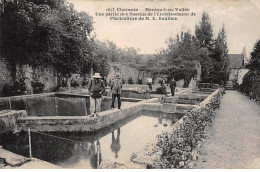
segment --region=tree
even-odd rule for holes
[[[255,44],[253,50],[250,54],[251,55],[251,59],[249,63],[248,68],[251,70],[260,70],[260,40],[258,40]]]
[[[252,99],[257,100],[255,101],[260,102],[260,62],[260,38],[255,44],[252,52],[250,53],[251,57],[250,63],[249,63],[247,67],[248,67],[250,71],[245,75],[243,79],[243,83],[239,86],[240,91],[241,91],[251,98]]]
[[[212,76],[211,76],[210,80],[215,83],[222,84],[226,85],[225,84],[228,79],[228,74],[229,70],[228,65],[229,65],[228,54],[228,49],[227,45],[225,29],[224,24],[222,28],[219,32],[217,38],[214,42],[214,48],[212,51],[212,56],[213,67],[211,71],[210,72]]]
[[[16,0],[11,1],[5,1],[4,6],[4,11],[1,11],[1,36],[2,40],[1,49],[1,54],[14,66],[17,64],[28,64],[32,66],[52,66],[63,76],[81,72],[87,66],[89,66],[91,55],[91,40],[87,37],[93,29],[92,17],[85,13],[80,13],[74,10],[73,5],[67,3],[63,0],[56,1],[56,0],[43,1],[39,0],[26,0],[22,1]]]
[[[211,22],[209,16],[206,12],[203,12],[201,20],[198,25],[195,26],[195,34],[197,41],[199,44],[199,46],[207,48],[210,50],[212,49],[213,43],[213,32]]]

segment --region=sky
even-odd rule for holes
[[[111,1],[97,0],[67,0],[68,2],[73,3],[76,10],[86,12],[93,17],[96,38],[101,41],[108,40],[112,41],[122,48],[127,47],[131,47],[138,48],[140,54],[149,54],[156,53],[161,49],[167,47],[166,40],[171,37],[175,37],[177,33],[184,30],[185,31],[189,30],[194,35],[195,26],[201,19],[203,11],[208,12],[213,28],[215,38],[224,23],[227,36],[227,42],[230,54],[240,54],[245,46],[248,55],[252,50],[253,46],[260,37],[260,0],[174,0],[170,1],[164,0],[159,1],[153,0],[137,0],[133,1],[127,0],[115,0]],[[189,8],[191,12],[195,12],[197,16],[178,17],[178,20],[158,21],[125,21],[119,20],[115,21],[103,16],[96,16],[96,12],[105,12],[107,8],[137,8],[139,12],[143,12],[145,8]]]

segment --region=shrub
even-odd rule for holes
[[[57,85],[50,90],[52,92],[58,92],[60,88],[60,87],[61,86]]]
[[[78,82],[79,81],[71,80],[71,87],[76,87],[80,86]]]
[[[215,111],[219,106],[223,91],[223,89],[213,95],[207,104],[198,108],[192,110],[183,116],[183,123],[179,124],[179,127],[172,133],[165,132],[165,133],[158,135],[158,141],[157,146],[161,147],[162,153],[161,159],[156,162],[153,168],[190,168],[190,162],[197,159],[198,153],[197,146],[201,144],[205,138],[205,132],[212,123],[215,116]]]
[[[1,94],[3,97],[14,96],[16,96],[26,94],[26,88],[24,80],[24,78],[20,78],[20,79],[15,81],[14,84],[5,84],[3,87]]]
[[[67,87],[67,80],[65,78],[61,78],[63,79],[59,80],[59,87]]]
[[[128,84],[133,84],[133,79],[130,77],[128,80]]]
[[[138,84],[141,85],[142,85],[142,79],[140,78],[138,78]]]
[[[124,86],[125,82],[124,77],[122,80],[122,83]]]
[[[39,81],[32,81],[31,85],[32,83],[32,86],[34,95],[35,94],[39,94],[44,92],[44,90],[45,84]]]
[[[252,70],[254,71],[250,71],[244,76],[243,81],[243,83],[239,86],[239,90],[243,93],[250,97],[252,99],[258,102],[260,102],[260,88],[259,90],[260,84],[260,70]]]
[[[156,90],[156,94],[166,94],[167,91],[165,86],[161,86],[163,87],[158,87]]]
[[[82,81],[81,85],[84,86],[88,85],[88,82],[90,82],[86,79]]]

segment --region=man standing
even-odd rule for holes
[[[95,117],[93,116],[99,117],[98,114],[100,112],[100,108],[101,104],[102,96],[105,90],[105,87],[103,81],[101,79],[100,73],[95,73],[92,80],[90,81],[88,89],[89,89],[90,97],[90,107],[91,117]]]
[[[148,78],[147,80],[147,84],[149,87],[150,92],[152,92],[152,78]]]
[[[111,84],[112,96],[112,103],[111,108],[114,108],[114,104],[116,97],[118,101],[118,109],[121,109],[121,98],[120,100],[121,95],[122,83],[119,77],[119,75],[115,75],[115,79],[113,80]]]
[[[175,82],[174,77],[170,82],[170,87],[172,96],[174,96],[175,92],[176,84],[176,80]]]

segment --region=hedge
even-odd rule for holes
[[[161,147],[162,153],[161,159],[156,161],[152,168],[193,168],[193,161],[197,159],[198,153],[197,149],[203,141],[205,137],[205,131],[207,131],[207,127],[211,125],[215,116],[215,111],[219,106],[222,95],[224,91],[224,88],[219,88],[206,99],[201,103],[199,107],[192,110],[183,116],[183,123],[178,125],[178,128],[173,131],[173,133],[164,132],[164,133],[158,136],[158,142],[157,146]]]

